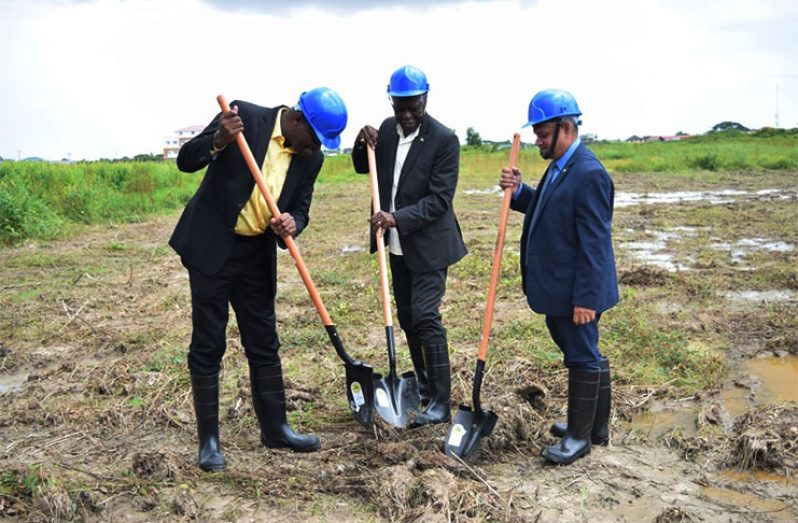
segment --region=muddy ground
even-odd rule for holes
[[[166,244],[177,214],[142,223],[85,228],[71,239],[51,243],[31,242],[0,252],[0,521],[794,521],[798,516],[798,405],[788,401],[759,401],[763,380],[736,372],[750,358],[798,355],[798,254],[795,249],[744,248],[756,237],[798,246],[798,174],[736,173],[703,181],[698,175],[676,179],[651,175],[616,175],[617,189],[633,193],[738,188],[749,196],[722,203],[704,201],[630,206],[617,209],[614,227],[623,302],[602,321],[614,374],[613,440],[570,467],[546,466],[538,455],[543,446],[554,442],[547,427],[563,413],[566,379],[541,318],[533,317],[520,294],[516,264],[521,215],[512,218],[483,399],[499,416],[499,424],[473,461],[458,464],[441,452],[447,425],[399,432],[379,423],[369,432],[354,422],[346,406],[343,373],[287,255],[281,255],[278,313],[292,424],[322,437],[323,449],[307,456],[260,448],[234,317],[222,376],[221,435],[229,467],[224,473],[206,474],[197,469],[194,421],[184,356],[191,329],[187,274]],[[318,186],[310,230],[298,242],[349,351],[383,369],[384,342],[374,260],[358,247],[366,247],[365,216],[368,183]],[[455,405],[470,404],[470,389],[499,201],[475,176],[463,182],[456,203],[471,254],[452,270],[444,311],[453,353]],[[673,341],[675,335],[693,356],[647,371],[633,355]],[[624,244],[663,240],[655,231],[682,231],[659,245],[680,269],[658,266]],[[656,410],[687,414],[689,428],[667,425],[652,433],[635,420]],[[733,300],[727,292],[774,290],[782,292],[776,300]],[[744,390],[742,405],[728,406],[724,394],[735,387]],[[645,339],[640,329],[615,337],[632,322],[647,326]],[[399,335],[400,369],[411,367]]]

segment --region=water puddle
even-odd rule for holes
[[[633,415],[630,427],[632,431],[650,438],[655,439],[675,430],[681,431],[684,436],[692,436],[696,434],[697,430],[697,420],[698,412],[695,407],[691,406],[686,408],[678,410],[666,410],[660,407],[658,411],[656,407],[652,410]]]
[[[726,408],[730,415],[734,417],[738,416],[750,409],[752,405],[788,401],[798,402],[798,355],[789,355],[783,357],[769,356],[748,360],[730,376],[730,382],[724,387],[722,398]]]
[[[670,231],[645,230],[646,241],[633,241],[620,243],[620,247],[630,252],[635,259],[646,264],[661,268],[671,272],[690,270],[689,266],[675,261],[675,253],[668,251],[668,243],[680,240],[685,236],[695,236],[697,230],[686,227],[680,227]]]
[[[24,384],[27,380],[30,373],[24,372],[0,376],[0,394],[20,392],[23,388]]]
[[[462,192],[466,195],[494,195],[503,196],[503,190],[497,185],[490,188],[484,189],[473,189],[465,190]]]
[[[766,356],[746,361],[730,375],[721,395],[722,402],[729,415],[735,418],[746,412],[753,406],[787,401],[798,402],[798,355]],[[692,404],[681,407],[654,401],[648,411],[633,415],[631,422],[627,425],[630,431],[654,439],[661,437],[675,430],[687,437],[695,435],[697,430],[698,407]]]
[[[706,201],[713,205],[729,203],[744,200],[758,200],[762,199],[780,201],[794,199],[796,194],[779,189],[766,189],[753,192],[729,189],[714,191],[685,191],[663,192],[635,193],[619,191],[615,195],[615,207],[620,208],[635,205],[673,204],[689,203]]]
[[[792,485],[796,484],[796,479],[783,474],[779,474],[769,471],[756,469],[751,470],[724,469],[718,474],[722,477],[733,482],[751,483],[758,481],[769,481],[783,483],[786,485]]]
[[[349,254],[356,253],[365,252],[366,248],[362,245],[345,245],[341,247],[340,252],[342,254]]]
[[[724,505],[731,505],[741,508],[742,515],[749,514],[753,516],[759,516],[766,517],[768,521],[795,521],[795,517],[791,510],[790,505],[782,501],[773,499],[765,499],[754,494],[738,492],[734,490],[724,488],[709,486],[703,486],[699,489],[701,495],[717,503]]]
[[[786,302],[798,300],[798,293],[791,290],[778,290],[752,291],[728,291],[724,293],[724,297],[730,301],[739,302],[773,303],[780,302]]]
[[[720,242],[711,244],[710,248],[715,251],[728,252],[731,264],[739,264],[747,256],[756,251],[778,252],[781,253],[791,252],[795,249],[794,245],[781,241],[764,238],[745,238],[733,243]]]

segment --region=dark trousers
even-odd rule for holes
[[[579,368],[597,371],[601,370],[600,361],[605,358],[600,354],[598,347],[599,337],[598,325],[601,314],[597,314],[595,320],[585,325],[574,325],[572,316],[558,316],[546,315],[546,324],[552,338],[564,355],[564,363],[567,368]]]
[[[226,331],[229,315],[228,304],[232,305],[237,321],[242,344],[251,367],[279,364],[279,339],[276,332],[276,324],[274,307],[276,290],[276,246],[272,235],[263,235],[252,237],[237,236],[230,256],[220,271],[210,276],[188,267],[192,300],[192,323],[193,329],[188,358],[189,369],[193,375],[212,375],[219,371],[221,361],[226,349]]]
[[[439,309],[446,288],[447,268],[440,270],[421,273],[412,272],[407,266],[403,257],[391,254],[390,259],[393,292],[397,308],[397,315],[400,326],[405,332],[408,338],[416,339],[425,347],[447,344],[446,330],[443,326]]]

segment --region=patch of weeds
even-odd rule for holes
[[[41,292],[38,288],[23,290],[11,296],[11,298],[14,302],[21,303],[34,300],[40,296]]]
[[[114,252],[120,252],[127,251],[131,249],[131,247],[125,243],[114,240],[107,245],[106,249],[107,251]]]
[[[186,358],[185,349],[179,346],[171,346],[156,352],[148,359],[142,370],[153,372],[163,372],[167,370],[177,370],[181,368],[185,365]]]
[[[688,165],[693,168],[710,171],[717,171],[720,165],[717,154],[713,153],[707,153],[690,159],[688,161]]]
[[[134,397],[128,400],[127,403],[128,406],[133,408],[137,408],[143,405],[144,404],[144,400],[138,396],[134,396]]]

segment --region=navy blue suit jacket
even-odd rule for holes
[[[531,308],[538,313],[559,316],[572,316],[574,306],[580,306],[601,313],[616,304],[618,300],[617,280],[611,233],[614,196],[614,185],[604,167],[584,144],[580,144],[552,184],[545,191],[540,202],[536,190],[523,183],[521,193],[511,201],[511,209],[526,213],[522,232],[520,256],[524,292]],[[543,206],[532,224],[533,211],[537,205]],[[548,174],[548,170],[537,186],[542,188]]]

